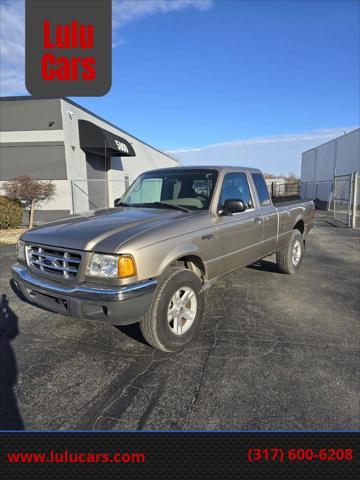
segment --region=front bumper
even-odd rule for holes
[[[82,319],[90,319],[102,321],[118,325],[125,325],[137,322],[149,309],[152,302],[154,292],[157,285],[157,280],[150,280],[130,285],[102,287],[85,284],[74,286],[66,286],[58,284],[32,274],[26,266],[16,263],[12,268],[12,277],[17,288],[26,300],[33,304],[54,312]]]

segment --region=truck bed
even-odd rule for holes
[[[272,203],[273,201],[274,206],[278,207],[285,206],[291,206],[291,205],[299,203],[300,204],[306,202],[306,201],[299,198],[287,200],[283,200],[274,198],[272,198]]]

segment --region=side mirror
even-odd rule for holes
[[[118,207],[121,205],[119,205],[121,202],[121,198],[118,198],[114,200],[114,207]]]
[[[246,209],[244,202],[240,199],[226,199],[224,203],[224,206],[222,212],[223,215],[231,215],[235,213],[240,213],[245,211]]]

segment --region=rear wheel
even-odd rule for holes
[[[303,238],[301,234],[298,230],[293,230],[290,238],[285,246],[281,250],[276,253],[276,258],[278,267],[281,272],[289,274],[295,274],[299,270],[303,260],[304,252],[304,242]]]
[[[196,333],[202,317],[204,300],[201,280],[196,274],[187,269],[179,267],[172,267],[165,272],[160,281],[154,296],[153,302],[150,310],[140,323],[140,327],[143,335],[149,344],[158,349],[164,351],[174,351],[182,348],[188,344],[194,337]]]

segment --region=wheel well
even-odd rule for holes
[[[200,257],[193,255],[188,255],[180,258],[176,260],[173,264],[175,265],[179,265],[183,266],[183,267],[191,270],[197,275],[201,278],[202,282],[204,282],[206,274],[205,266]]]
[[[295,229],[299,230],[302,235],[304,232],[304,224],[303,220],[299,220],[301,221],[298,221],[296,225],[294,226],[294,230]]]

